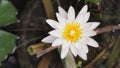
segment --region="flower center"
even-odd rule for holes
[[[71,30],[70,33],[70,35],[74,35],[75,31],[73,30]]]
[[[68,41],[72,42],[76,42],[81,38],[82,30],[80,28],[80,24],[78,23],[72,22],[74,23],[67,23],[63,32],[63,38],[67,40]]]

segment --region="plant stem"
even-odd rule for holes
[[[52,18],[53,20],[55,18],[55,14],[53,8],[51,0],[42,0],[46,13],[48,18]]]
[[[27,50],[30,55],[33,55],[40,51],[42,51],[44,48],[45,44],[41,43],[37,43],[39,44],[35,44],[28,47]]]
[[[60,0],[57,0],[57,1],[58,6],[62,5],[60,4]]]
[[[64,68],[77,68],[76,65],[74,58],[71,52],[69,51],[67,56],[65,58],[65,65],[66,67]]]
[[[105,65],[106,68],[111,68],[111,67],[113,64],[115,60],[118,56],[120,51],[120,34],[118,38],[118,39],[115,45],[111,55],[110,56],[106,64]]]
[[[118,26],[107,26],[100,28],[95,29],[95,31],[98,33],[96,34],[100,34],[112,31],[113,30],[120,30],[120,26],[116,25]]]

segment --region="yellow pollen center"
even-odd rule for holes
[[[72,42],[76,42],[81,38],[82,30],[80,28],[80,24],[78,23],[72,22],[74,23],[67,23],[63,32],[63,38],[67,40],[68,41]]]

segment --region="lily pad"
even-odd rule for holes
[[[86,0],[86,2],[97,3],[100,1],[98,0]]]
[[[0,30],[0,62],[4,60],[5,56],[12,51],[16,44],[15,43],[16,37],[18,37],[10,33],[3,31]]]
[[[0,3],[0,26],[3,25],[9,24],[15,22],[17,20],[16,17],[16,10],[12,4],[12,3],[6,0],[1,0]]]

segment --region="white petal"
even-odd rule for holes
[[[57,28],[61,30],[61,29],[65,29],[64,28],[66,24],[67,23],[59,23]]]
[[[88,37],[95,36],[97,33],[96,32],[92,30],[88,30],[88,31],[83,32],[84,36],[90,36]]]
[[[43,42],[47,43],[51,43],[57,38],[55,37],[50,35],[46,37],[41,40]]]
[[[90,46],[95,47],[99,47],[98,43],[93,39],[92,38],[88,38],[89,41],[86,43]]]
[[[81,25],[83,25],[82,21],[86,13],[81,13],[83,14],[79,14],[76,18],[75,21],[79,23],[81,23]]]
[[[85,53],[79,52],[78,54],[83,60],[87,60],[87,54]]]
[[[77,51],[78,51],[76,47],[74,45],[70,45],[70,47],[71,51],[74,56],[77,56]]]
[[[61,36],[61,31],[59,30],[52,30],[54,31],[50,31],[49,34],[56,37],[61,37],[62,35]]]
[[[86,44],[88,41],[88,36],[81,35],[81,37],[78,42],[79,43]]]
[[[86,4],[80,11],[78,14],[78,15],[82,13],[86,13],[88,9],[88,6]]]
[[[65,17],[58,13],[56,13],[57,18],[60,23],[66,23],[67,21]]]
[[[59,38],[55,40],[52,44],[52,46],[58,46],[62,44],[63,43],[63,39]]]
[[[88,53],[88,47],[85,43],[81,42],[76,43],[75,45],[78,50],[83,52],[84,53]]]
[[[52,27],[56,29],[58,25],[58,22],[54,20],[50,19],[47,19],[46,22]]]
[[[90,29],[94,29],[100,25],[100,22],[87,22],[92,24],[90,28]]]
[[[90,52],[89,51],[88,46],[86,44],[82,47],[81,52],[86,53]]]
[[[87,21],[88,21],[90,16],[90,12],[87,12],[84,16],[82,22],[80,23],[87,23]]]
[[[66,43],[62,45],[61,55],[61,59],[64,59],[68,53],[69,49],[69,45],[71,44],[68,43]]]
[[[76,18],[76,21],[80,23],[81,23],[84,16],[87,12],[88,8],[88,7],[89,6],[85,5],[78,14]]]
[[[65,17],[66,18],[67,17],[67,13],[64,9],[59,6],[58,9],[59,13]]]
[[[75,19],[75,11],[73,7],[71,5],[68,11],[68,20],[71,24]]]
[[[82,46],[85,44],[78,42],[74,44],[75,47],[80,50],[81,48],[82,50]]]
[[[92,24],[93,23],[85,23],[81,25],[81,27],[83,30],[84,31],[88,31]]]

